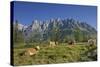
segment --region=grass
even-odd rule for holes
[[[27,65],[34,64],[32,65],[41,64],[48,64],[63,63],[74,62],[89,61],[94,61],[94,59],[88,57],[88,55],[86,53],[90,51],[91,50],[93,50],[91,49],[97,46],[89,47],[91,46],[81,45],[76,45],[72,46],[70,45],[66,45],[62,43],[63,44],[60,44],[53,48],[44,46],[41,46],[41,48],[37,54],[33,56],[20,56],[19,54],[25,50],[25,49],[29,47],[23,47],[25,46],[21,47],[14,47],[14,63],[15,67],[17,65]],[[32,47],[31,45],[30,47]]]

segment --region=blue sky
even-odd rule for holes
[[[45,3],[27,2],[16,1],[15,3],[14,1],[14,21],[17,20],[22,24],[26,25],[30,25],[31,24],[33,20],[41,20],[39,21],[48,20],[54,18],[60,18],[62,19],[67,18],[71,18],[84,22],[86,22],[96,28],[97,22],[97,7],[95,6],[83,6],[75,5],[71,5],[65,4],[67,5],[61,4],[51,4]]]

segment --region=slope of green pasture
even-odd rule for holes
[[[81,62],[86,61],[96,61],[96,59],[98,57],[94,56],[95,58],[95,59],[93,58],[89,58],[87,53],[93,49],[93,48],[97,49],[96,48],[95,46],[90,47],[92,46],[80,45],[68,45],[60,44],[55,47],[50,47],[46,46],[48,47],[41,46],[41,48],[37,54],[33,56],[20,56],[20,53],[24,52],[26,48],[14,48],[14,65],[26,65],[35,64],[33,65],[40,64],[49,64],[62,63],[75,62],[79,62],[83,61]]]

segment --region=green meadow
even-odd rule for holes
[[[23,43],[20,43],[15,45],[21,45],[19,46],[14,46],[13,52],[14,54],[13,60],[14,58],[14,64],[15,66],[20,65],[29,65],[33,64],[31,65],[44,64],[52,64],[63,63],[78,62],[82,62],[86,61],[84,62],[88,61],[86,62],[91,61],[96,61],[97,59],[97,47],[95,46],[91,46],[84,44],[83,45],[79,44],[73,45],[69,45],[65,43],[61,43],[54,47],[49,47],[48,48],[49,44],[44,44],[40,45],[40,49],[38,53],[36,55],[32,56],[24,56],[26,55],[21,56],[20,53],[24,52],[26,49],[27,48],[34,47],[36,46],[32,46],[35,44],[27,46],[23,46]],[[36,44],[34,45],[38,45],[40,44]],[[90,53],[90,57],[89,55]]]

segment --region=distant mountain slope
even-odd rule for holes
[[[31,39],[32,41],[37,40],[58,40],[58,39],[62,41],[64,40],[62,39],[66,39],[70,38],[75,39],[79,38],[77,35],[83,36],[84,38],[87,37],[96,37],[96,33],[97,33],[96,29],[91,26],[85,22],[81,22],[73,19],[72,18],[70,19],[66,18],[68,19],[63,19],[57,18],[59,19],[51,19],[47,21],[42,21],[34,20],[31,25],[27,26],[25,26],[21,24],[19,24],[18,29],[23,31],[24,37],[26,40],[30,40]],[[82,37],[81,38],[82,40]]]

